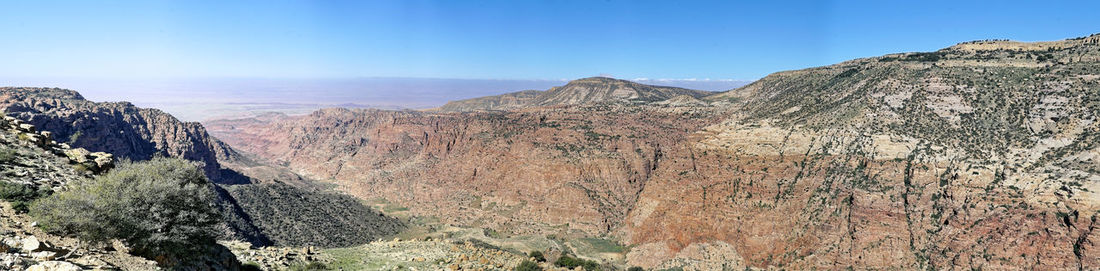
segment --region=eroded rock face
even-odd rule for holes
[[[1100,257],[1094,232],[1100,208],[1100,177],[1096,161],[1100,88],[1098,84],[1100,46],[1092,38],[1058,44],[1067,45],[1051,51],[961,50],[951,48],[932,53],[904,54],[855,60],[831,66],[774,74],[747,87],[708,98],[715,101],[735,99],[745,113],[691,135],[689,142],[666,152],[667,161],[642,193],[619,233],[632,244],[660,244],[669,249],[631,251],[637,262],[659,267],[706,258],[705,253],[684,256],[682,252],[698,243],[721,242],[731,245],[748,266],[800,269],[852,267],[918,269],[982,268],[993,269],[1100,269]],[[646,253],[673,259],[656,264]]]
[[[331,180],[343,186],[345,191],[365,199],[382,198],[410,207],[419,214],[436,216],[448,222],[469,225],[479,223],[518,233],[552,233],[562,229],[595,235],[610,232],[632,208],[637,194],[643,189],[662,160],[663,151],[709,122],[717,111],[704,112],[664,107],[640,107],[618,104],[603,105],[546,111],[539,110],[493,113],[439,114],[405,111],[353,110],[337,109],[323,110],[307,116],[208,122],[213,133],[233,145],[294,169],[299,173],[320,180]]]
[[[40,130],[51,131],[52,137],[73,147],[84,148],[92,152],[109,152],[120,158],[135,160],[147,160],[157,155],[171,156],[204,163],[204,169],[210,179],[220,183],[237,183],[248,182],[246,178],[223,171],[217,157],[233,156],[231,149],[209,136],[200,124],[191,122],[181,122],[168,114],[156,109],[138,108],[127,102],[109,103],[96,103],[85,100],[75,91],[52,88],[0,88],[0,111],[24,121]]]
[[[547,227],[561,226],[587,236],[610,233],[633,247],[626,257],[629,264],[652,268],[684,267],[697,270],[749,267],[803,269],[881,268],[886,269],[1100,269],[1099,237],[1094,233],[1100,205],[1100,127],[1096,121],[1100,110],[1100,45],[1095,37],[1032,46],[999,42],[956,46],[935,52],[900,54],[844,62],[837,65],[775,74],[743,88],[705,98],[706,104],[682,97],[667,103],[622,103],[534,108],[494,113],[443,114],[358,110],[323,110],[307,116],[213,122],[212,132],[233,145],[314,177],[340,184],[347,191],[363,198],[383,197],[410,207],[414,213],[439,216],[455,223],[492,227],[519,233],[547,233]]]

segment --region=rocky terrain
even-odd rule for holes
[[[497,110],[511,110],[533,107],[579,105],[607,102],[653,102],[666,100],[678,96],[684,96],[698,98],[713,94],[711,92],[672,87],[646,85],[624,80],[604,77],[592,77],[572,81],[565,85],[544,91],[529,90],[498,95],[449,102],[437,110],[444,112],[455,112]]]
[[[0,270],[158,270],[156,262],[127,254],[125,245],[117,242],[107,247],[90,247],[73,238],[49,234],[36,226],[36,222],[19,210],[26,211],[25,202],[6,198],[14,195],[13,190],[19,187],[41,193],[63,189],[68,183],[92,176],[98,170],[97,166],[109,167],[114,161],[107,159],[96,159],[95,163],[86,161],[88,157],[71,155],[84,149],[70,149],[67,145],[57,143],[49,138],[50,131],[40,131],[34,126],[12,117],[4,117],[0,122],[0,188],[5,201],[0,201]]]
[[[36,126],[40,129],[52,132],[55,139],[68,145],[82,147],[94,152],[107,152],[129,160],[147,160],[157,155],[168,156],[203,162],[208,176],[214,181],[220,183],[248,183],[248,178],[221,168],[218,157],[230,157],[232,150],[219,141],[208,136],[201,124],[180,122],[170,115],[156,109],[139,108],[127,102],[107,103],[97,103],[85,100],[77,91],[49,88],[0,88],[0,111]]]
[[[810,269],[1100,269],[1100,237],[1093,233],[1100,211],[1100,150],[1097,119],[1100,103],[1100,34],[1063,41],[1036,43],[1001,41],[968,42],[933,52],[896,54],[853,60],[829,66],[776,73],[747,86],[715,95],[662,92],[601,78],[579,80],[531,97],[493,98],[453,103],[441,111],[502,110],[507,111],[454,113],[329,109],[298,117],[273,116],[206,123],[212,133],[234,147],[309,177],[336,184],[344,191],[364,199],[381,198],[408,208],[410,213],[468,227],[481,227],[516,236],[600,237],[628,245],[623,266],[701,270],[757,268]]]
[[[206,176],[218,184],[219,205],[223,210],[229,223],[231,238],[243,239],[259,246],[277,245],[292,246],[314,245],[324,247],[360,244],[377,238],[391,235],[401,228],[400,223],[365,207],[346,196],[335,194],[311,182],[276,165],[257,163],[245,155],[241,155],[220,141],[208,135],[204,127],[199,123],[181,122],[160,110],[139,108],[125,102],[105,103],[87,101],[75,91],[55,88],[0,88],[0,109],[12,118],[43,131],[29,133],[26,137],[39,144],[54,141],[65,150],[55,147],[55,152],[86,157],[83,168],[93,171],[98,170],[97,155],[110,155],[116,159],[145,160],[161,155],[203,162]],[[365,227],[376,222],[381,222],[377,227]],[[279,191],[271,192],[274,185]]]
[[[246,151],[296,170],[299,174],[320,180],[330,180],[348,193],[364,199],[383,198],[416,211],[418,215],[437,217],[445,222],[477,227],[485,226],[512,233],[598,236],[610,232],[631,210],[638,194],[662,162],[664,149],[685,139],[688,132],[702,128],[718,110],[661,106],[637,106],[626,104],[601,104],[588,107],[573,107],[550,111],[539,110],[484,113],[445,114],[403,111],[329,109],[302,117],[270,118],[266,121],[249,119],[207,123],[215,135]]]

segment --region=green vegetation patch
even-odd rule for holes
[[[620,253],[625,252],[626,248],[610,240],[603,239],[599,238],[581,238],[579,240],[587,244],[593,248],[596,252],[603,253]]]
[[[0,181],[0,199],[8,201],[17,212],[26,213],[31,203],[36,199],[47,196],[52,192],[47,189],[36,189],[34,186],[8,182],[4,181]]]
[[[112,239],[122,240],[133,249],[131,253],[152,259],[159,258],[162,265],[173,265],[175,261],[202,255],[220,233],[221,214],[214,204],[216,199],[211,184],[198,166],[184,160],[167,158],[155,158],[151,161],[134,163],[124,162],[115,169],[94,179],[81,180],[70,184],[70,189],[36,201],[30,208],[31,215],[41,223],[41,227],[50,232],[74,235],[85,242],[102,243]]]

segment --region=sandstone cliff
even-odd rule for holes
[[[1100,269],[1100,237],[1093,233],[1100,210],[1100,133],[1096,120],[1100,107],[1100,45],[1095,37],[1039,44],[996,41],[965,43],[935,52],[898,54],[849,61],[831,66],[776,73],[745,87],[704,98],[709,104],[681,98],[665,103],[630,103],[630,99],[588,103],[584,97],[636,97],[612,90],[593,96],[569,94],[568,86],[547,91],[530,102],[535,105],[506,112],[445,114],[364,110],[323,110],[307,116],[210,122],[212,133],[241,149],[284,164],[297,172],[332,182],[360,198],[384,198],[406,204],[414,213],[438,216],[454,223],[495,228],[519,234],[609,235],[632,247],[626,254],[628,264],[647,267],[710,270],[747,267],[805,269],[881,268],[886,269]]]

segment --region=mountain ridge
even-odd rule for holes
[[[683,95],[699,98],[713,94],[713,92],[674,87],[648,85],[625,80],[606,77],[589,77],[571,81],[564,85],[543,91],[529,90],[507,93],[499,95],[474,98],[449,102],[436,110],[443,112],[453,112],[487,110],[512,110],[524,108],[554,106],[588,104],[606,102],[656,102]]]
[[[854,266],[889,269],[940,269],[963,266],[986,268],[1093,269],[1100,265],[1096,252],[1100,237],[1091,233],[1100,217],[1100,150],[1096,112],[1100,112],[1100,46],[1091,37],[1066,41],[1037,51],[1002,45],[888,55],[850,60],[826,66],[774,73],[747,86],[705,97],[702,105],[684,97],[665,103],[601,102],[528,107],[512,111],[459,113],[324,110],[305,116],[269,121],[212,123],[209,127],[231,144],[286,163],[296,171],[317,173],[361,198],[383,197],[407,203],[413,213],[451,217],[452,223],[484,226],[516,234],[546,234],[536,226],[563,226],[559,236],[586,238],[608,236],[632,249],[604,261],[654,268],[689,268],[710,270],[734,267],[806,269]],[[507,221],[532,221],[525,229]]]

